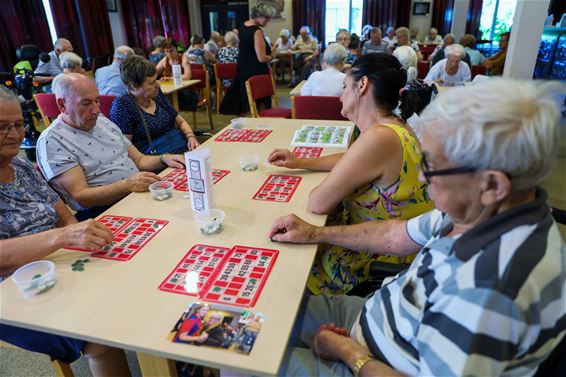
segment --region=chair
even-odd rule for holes
[[[282,109],[278,108],[278,102],[275,90],[274,80],[271,74],[265,74],[263,75],[257,75],[252,77],[245,82],[246,89],[250,110],[252,117],[264,117],[287,118],[291,118],[291,109]],[[270,96],[272,100],[272,108],[263,110],[258,112],[256,101],[265,98]]]
[[[100,95],[100,98],[99,96],[100,101],[99,105],[100,111],[104,116],[108,117],[109,115],[113,100],[117,97],[116,96],[108,95]]]
[[[292,106],[291,110],[293,119],[307,119],[330,120],[348,120],[341,115],[342,104],[339,97],[329,96],[291,96],[291,103]]]
[[[487,71],[487,69],[485,66],[479,65],[472,65],[471,70],[471,79],[473,80],[476,75],[486,75]]]
[[[236,71],[237,63],[220,63],[213,65],[214,69],[216,88],[216,106],[217,112],[219,112],[220,104],[224,94],[229,88],[222,85],[222,79],[235,79],[236,75]]]
[[[61,113],[56,102],[55,94],[51,93],[35,93],[33,97],[37,105],[43,121],[45,126],[45,127],[49,126],[54,119]]]
[[[422,61],[424,62],[418,62],[417,69],[418,75],[417,73],[417,78],[422,80],[423,79],[425,78],[428,73],[430,69],[430,62],[426,62]]]
[[[51,363],[55,373],[55,377],[74,377],[74,374],[69,364],[67,364],[57,360],[52,360]],[[0,341],[0,347],[10,349],[14,349],[29,352],[7,342]]]
[[[206,69],[193,69],[191,68],[192,72],[191,79],[200,80],[200,82],[192,87],[199,91],[199,99],[197,105],[197,107],[204,105],[206,109],[209,119],[210,129],[213,130],[213,122],[211,113],[210,96],[210,86],[208,72]],[[196,128],[196,108],[193,112],[193,124]]]
[[[198,64],[190,63],[191,72],[194,72],[196,70],[206,70],[205,64]]]

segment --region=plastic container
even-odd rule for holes
[[[27,264],[17,269],[11,277],[18,287],[23,297],[32,297],[49,291],[57,282],[57,277],[54,264],[51,261],[41,260]]]
[[[167,181],[160,181],[152,184],[149,187],[153,199],[159,201],[167,200],[173,196],[173,189],[174,183]]]
[[[235,129],[241,129],[245,127],[245,120],[242,118],[235,118],[231,120],[231,127]]]
[[[195,219],[200,233],[204,235],[211,235],[221,233],[224,227],[225,214],[222,210],[216,209],[212,209],[208,211],[201,213],[195,213]]]
[[[244,155],[239,158],[239,162],[241,170],[248,172],[257,170],[258,169],[259,161],[260,160],[258,156],[252,155]]]

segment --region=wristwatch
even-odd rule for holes
[[[363,356],[362,356],[355,360],[354,364],[353,373],[355,377],[359,377],[359,373],[360,371],[367,362],[374,360],[377,360],[371,355],[367,354]]]

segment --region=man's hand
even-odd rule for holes
[[[159,181],[162,179],[154,173],[150,172],[139,172],[133,175],[126,179],[126,183],[128,188],[131,192],[146,192],[151,184]]]
[[[205,342],[208,338],[208,336],[209,336],[207,332],[203,332],[199,337],[197,341],[196,339],[196,342],[201,343]]]
[[[291,214],[277,219],[272,225],[270,230],[269,237],[272,241],[296,243],[313,243],[315,240],[316,227],[304,221],[295,215]]]
[[[162,162],[167,166],[173,168],[179,168],[181,169],[185,167],[185,161],[184,156],[180,155],[162,155],[161,158]],[[195,138],[191,138],[188,140],[193,140],[197,143],[197,147],[199,145]]]
[[[349,337],[337,333],[331,330],[319,330],[314,337],[313,350],[316,355],[323,359],[331,361],[343,361],[345,357],[344,353],[350,346],[350,342],[357,342]]]
[[[200,144],[195,136],[189,136],[187,142],[187,147],[189,151],[191,151],[197,148]],[[184,158],[183,161],[184,163]]]
[[[71,248],[92,249],[101,249],[110,243],[114,238],[112,231],[104,225],[92,219],[90,219],[85,221],[60,228],[63,236],[63,247]]]
[[[276,149],[272,151],[268,157],[268,162],[274,165],[279,167],[283,167],[291,169],[297,169],[299,164],[299,159],[294,156],[293,153],[286,149]]]
[[[346,328],[337,326],[333,323],[326,323],[328,324],[323,324],[320,326],[318,331],[328,330],[336,333],[343,336],[349,336],[348,331]]]

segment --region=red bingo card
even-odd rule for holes
[[[270,130],[260,130],[240,129],[236,129],[228,128],[213,140],[220,142],[253,142],[258,143],[263,141],[272,131]]]
[[[186,173],[185,169],[175,169],[170,173],[163,177],[163,180],[169,181],[174,184],[174,189],[180,191],[188,192],[188,185]],[[228,170],[220,169],[213,169],[212,172],[213,180],[213,184],[217,183],[232,171]]]
[[[323,150],[323,148],[321,147],[298,146],[293,149],[293,150],[292,154],[299,158],[307,159],[312,158],[316,158],[320,157]]]
[[[280,175],[270,175],[253,197],[254,200],[277,202],[289,202],[292,196],[296,190],[302,178],[298,176]]]

